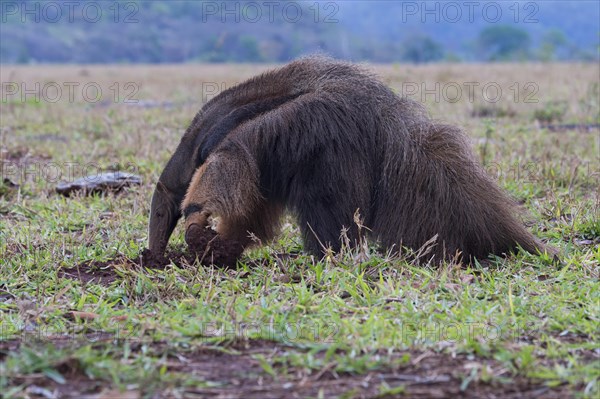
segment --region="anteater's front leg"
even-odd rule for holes
[[[202,255],[212,251],[215,258],[237,258],[246,246],[251,243],[251,233],[262,239],[272,235],[274,229],[273,225],[265,226],[264,220],[271,220],[275,225],[279,215],[279,207],[268,205],[259,190],[259,171],[256,162],[246,148],[236,142],[227,142],[211,155],[203,165],[195,172],[181,207],[185,217],[186,241],[191,249]],[[216,233],[208,226],[210,216],[217,222]],[[265,212],[274,213],[273,217],[264,218]],[[230,262],[213,259],[214,263],[230,263]]]

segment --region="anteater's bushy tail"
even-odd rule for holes
[[[386,157],[381,189],[383,202],[378,209],[397,209],[397,213],[387,212],[380,218],[376,218],[374,229],[385,246],[390,246],[399,242],[409,247],[417,248],[437,236],[436,245],[430,253],[437,259],[453,258],[459,251],[467,262],[471,257],[484,258],[491,254],[501,255],[515,249],[519,246],[531,253],[543,252],[547,249],[527,230],[514,214],[516,207],[514,203],[486,173],[482,167],[475,159],[466,136],[459,128],[444,124],[438,124],[424,117],[407,127],[411,140],[398,140],[398,135],[391,132],[387,137],[391,142]]]

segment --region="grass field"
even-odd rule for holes
[[[264,66],[2,66],[0,221],[0,391],[4,397],[42,397],[135,398],[139,397],[284,398],[484,397],[539,398],[597,397],[600,390],[600,282],[600,88],[598,64],[509,64],[501,65],[370,66],[392,88],[427,104],[433,117],[464,126],[472,139],[474,150],[487,169],[526,211],[524,221],[536,236],[560,250],[562,264],[524,252],[471,265],[416,266],[404,256],[389,257],[366,245],[318,260],[301,253],[302,244],[293,219],[288,216],[282,233],[274,242],[247,252],[236,270],[206,267],[174,255],[169,266],[151,270],[140,264],[140,254],[147,244],[147,221],[154,184],[195,112],[215,93],[268,67]],[[63,197],[53,191],[59,181],[116,169],[140,174],[144,183],[115,194]],[[177,228],[170,245],[173,254],[185,251],[182,228]]]

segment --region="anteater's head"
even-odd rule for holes
[[[155,189],[152,200],[149,227],[149,248],[153,253],[162,255],[166,248],[169,239],[181,215],[179,206],[180,200],[177,195],[169,190],[159,181]]]

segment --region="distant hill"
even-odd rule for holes
[[[283,62],[309,52],[322,51],[340,58],[386,62],[404,61],[411,62],[521,60],[599,60],[600,26],[600,1],[507,1],[485,2],[359,1],[169,1],[49,1],[1,0],[0,63],[168,63],[202,61],[207,62]]]
[[[600,2],[594,0],[558,1],[494,1],[484,2],[450,1],[421,2],[413,1],[390,1],[350,2],[351,6],[340,6],[340,22],[346,31],[357,33],[365,44],[402,42],[418,35],[428,35],[445,49],[446,54],[452,54],[464,60],[482,60],[476,45],[479,35],[484,29],[500,25],[509,25],[527,32],[531,40],[531,53],[528,58],[536,58],[535,50],[541,46],[547,33],[555,31],[560,32],[566,40],[558,51],[558,57],[564,59],[598,58],[600,39]],[[360,32],[369,32],[364,37]]]

